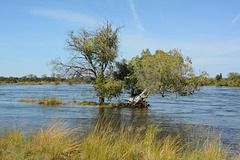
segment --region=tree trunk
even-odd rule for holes
[[[146,98],[148,97],[149,92],[145,89],[144,91],[135,98],[135,96],[133,95],[131,95],[129,101],[128,100],[128,104],[130,107],[143,108],[147,107],[150,105],[146,102]]]
[[[133,102],[135,98],[135,95],[131,95],[129,99],[128,104],[134,103]]]
[[[104,104],[104,99],[106,98],[102,97],[99,97],[99,104],[102,105]]]
[[[102,91],[100,91],[99,100],[99,104],[102,105],[104,104],[105,97]]]

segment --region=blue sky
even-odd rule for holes
[[[229,1],[225,0],[148,0],[53,0],[0,0],[0,76],[16,76],[20,77],[25,75],[32,74],[39,76],[43,74],[51,75],[51,66],[47,66],[51,60],[60,57],[65,60],[69,55],[69,51],[67,51],[65,41],[69,30],[77,30],[83,27],[90,29],[94,29],[98,24],[102,24],[106,18],[118,26],[124,26],[120,34],[120,38],[119,59],[124,58],[129,60],[133,57],[140,54],[143,49],[149,48],[152,53],[158,49],[166,51],[175,48],[181,49],[183,55],[191,57],[196,73],[200,70],[206,70],[212,78],[217,74],[222,73],[225,78],[229,72],[240,72],[240,0],[234,0]]]

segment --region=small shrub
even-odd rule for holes
[[[76,103],[76,99],[74,97],[73,99],[73,103]]]
[[[55,81],[54,83],[55,85],[59,85],[61,83],[59,81]]]
[[[72,80],[69,80],[68,83],[70,85],[74,84],[73,83]]]

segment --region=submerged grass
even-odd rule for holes
[[[201,130],[201,135],[199,131],[190,134],[188,139],[184,138],[180,134],[173,136],[169,135],[163,136],[159,136],[161,130],[155,126],[151,126],[135,129],[131,126],[121,125],[120,129],[114,129],[113,124],[98,123],[90,129],[85,132],[82,136],[77,136],[77,132],[80,128],[71,129],[67,127],[65,123],[59,122],[51,125],[45,129],[40,129],[36,131],[30,131],[28,138],[24,132],[15,128],[2,130],[0,134],[0,159],[97,159],[108,160],[117,159],[121,160],[128,159],[172,159],[195,160],[195,159],[202,160],[240,159],[239,155],[230,157],[228,156],[230,152],[228,148],[223,148],[220,136],[206,137],[206,130]]]
[[[55,97],[49,98],[43,97],[43,99],[39,99],[38,102],[38,104],[47,105],[63,105],[66,103],[64,102],[63,102],[62,98],[53,98]]]
[[[82,101],[84,102],[77,102],[73,104],[80,105],[89,105],[103,107],[112,107],[115,108],[113,107],[118,108],[126,107],[125,103],[115,103],[117,104],[111,103],[106,103],[100,104],[96,102]]]
[[[24,98],[17,100],[20,102],[32,102],[32,103],[36,102],[35,98]]]
[[[63,105],[67,104],[61,99],[63,98],[56,98],[52,97],[50,98],[42,97],[44,98],[40,99],[37,100],[33,98],[26,98],[20,99],[17,101],[22,102],[26,102],[30,103],[29,102],[38,104],[42,105],[53,106],[59,105]]]
[[[63,98],[58,98],[52,97],[48,98],[44,97],[41,99],[36,100],[36,99],[32,97],[33,98],[24,98],[17,100],[20,102],[34,103],[42,105],[50,106],[63,105],[73,103],[71,104],[80,105],[87,105],[103,107],[108,107],[119,108],[126,107],[126,104],[124,103],[117,103],[115,104],[111,103],[105,103],[100,105],[99,103],[95,102],[91,102],[85,101],[81,102],[77,102],[75,98],[74,97],[73,101],[64,102],[62,99]]]

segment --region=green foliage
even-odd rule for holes
[[[221,75],[216,75],[215,77],[215,81],[216,80],[218,81],[222,79]]]
[[[55,85],[59,85],[60,84],[59,81],[55,81],[54,83]]]
[[[124,89],[128,92],[130,92],[131,95],[138,94],[142,91],[141,89],[137,87],[137,78],[134,71],[135,71],[132,64],[128,62],[124,59],[120,62],[116,62],[116,70],[113,74],[114,79],[116,79],[124,81],[123,85]]]
[[[105,24],[92,31],[89,31],[85,29],[82,29],[78,32],[70,31],[67,41],[67,46],[69,50],[75,52],[71,56],[68,62],[64,63],[59,59],[52,61],[53,68],[58,72],[72,77],[90,77],[95,79],[96,88],[99,90],[99,102],[104,103],[105,96],[108,96],[108,93],[112,95],[117,95],[111,91],[104,85],[108,82],[106,80],[105,82],[106,70],[112,67],[113,62],[114,62],[118,55],[118,51],[119,41],[118,34],[121,27],[114,28],[111,22],[106,21]]]
[[[123,80],[125,80],[126,77],[133,72],[131,69],[131,68],[126,59],[122,59],[122,61],[120,62],[116,62],[115,64],[116,66],[116,70],[113,74],[114,79]]]
[[[98,75],[104,73],[107,68],[111,65],[117,56],[119,42],[118,37],[118,33],[120,28],[113,29],[112,23],[109,23],[107,20],[107,23],[93,31],[88,31],[84,29],[77,33],[72,30],[69,34],[69,38],[67,41],[68,47],[71,51],[75,51],[75,53],[69,62],[70,63],[64,64],[57,64],[64,68],[60,68],[61,70],[65,68],[66,70],[65,71],[72,75],[76,75],[80,76],[93,75],[96,79]]]
[[[234,74],[234,72],[230,72],[228,75],[227,79],[219,79],[220,76],[218,75],[217,74],[214,81],[212,78],[209,78],[205,79],[203,84],[206,85],[222,86],[235,87],[240,87],[240,74],[235,72]]]
[[[5,84],[12,84],[16,83],[21,84],[29,84],[40,85],[44,83],[49,83],[53,82],[53,83],[57,81],[62,82],[67,82],[67,79],[65,78],[59,78],[61,79],[54,77],[43,77],[31,76],[27,75],[29,76],[17,77],[0,77],[0,83]]]
[[[227,81],[228,80],[239,80],[240,78],[240,74],[235,72],[230,72],[228,75]]]
[[[72,85],[73,83],[72,79],[71,81],[70,79],[68,82],[69,85]]]
[[[104,89],[103,89],[107,98],[110,100],[112,97],[116,97],[120,95],[122,93],[122,89],[123,81],[120,80],[108,79],[104,82],[106,82],[104,86]]]
[[[122,92],[122,89],[123,81],[119,80],[117,80],[110,78],[105,78],[103,74],[99,74],[95,82],[95,88],[100,92],[100,96],[106,97],[110,100],[114,97],[115,97],[119,96]]]
[[[201,73],[197,78],[193,72],[191,59],[188,57],[184,58],[178,49],[174,49],[167,52],[161,50],[157,50],[154,55],[150,54],[149,50],[143,51],[141,57],[137,57],[133,58],[131,63],[133,66],[135,73],[134,73],[137,78],[137,85],[143,89],[147,89],[150,93],[154,94],[159,93],[164,97],[166,93],[175,93],[181,95],[188,95],[193,93],[198,87],[202,78],[206,76],[205,72]]]

